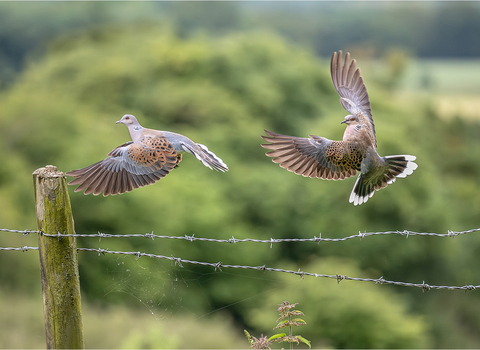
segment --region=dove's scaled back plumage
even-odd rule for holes
[[[178,165],[182,158],[182,153],[187,152],[193,155],[203,163],[208,168],[224,172],[229,170],[227,165],[204,145],[196,143],[183,135],[171,132],[143,128],[133,115],[127,114],[115,123],[125,124],[128,128],[132,140],[117,147],[109,153],[107,158],[82,169],[70,171],[65,174],[76,178],[68,183],[71,185],[79,185],[74,192],[85,190],[85,194],[97,195],[103,192],[103,196],[121,194],[146,185],[152,184],[164,177],[174,168]]]
[[[323,137],[312,135],[308,138],[297,137],[278,134],[265,130],[266,136],[261,137],[270,144],[262,144],[262,147],[271,150],[265,154],[273,158],[272,161],[292,172],[307,177],[334,180],[342,180],[353,176],[360,171],[349,199],[350,203],[357,205],[365,203],[373,196],[374,192],[381,189],[394,182],[398,178],[402,178],[413,173],[417,166],[414,162],[416,156],[404,155],[380,157],[376,151],[377,144],[375,130],[369,98],[360,70],[356,65],[356,61],[350,58],[350,54],[346,53],[344,61],[342,51],[333,53],[330,66],[332,81],[334,86],[340,96],[340,103],[349,113],[341,123],[347,124],[342,141],[334,141]]]

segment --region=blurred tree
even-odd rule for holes
[[[319,55],[328,56],[335,50],[361,47],[373,52],[379,57],[392,48],[403,48],[420,57],[478,57],[480,53],[478,45],[472,45],[479,30],[478,17],[480,10],[478,2],[390,2],[380,3],[358,2],[352,3],[334,2],[42,2],[0,2],[0,88],[8,86],[25,66],[26,61],[40,59],[45,52],[45,45],[51,40],[60,36],[109,24],[126,26],[141,22],[161,24],[168,22],[173,24],[182,37],[196,36],[200,32],[221,36],[240,29],[249,30],[253,28],[277,32],[294,43],[309,46]]]
[[[478,2],[338,2],[306,2],[302,4],[295,2],[271,3],[247,3],[243,5],[246,23],[250,26],[273,29],[295,42],[305,43],[314,48],[315,52],[323,56],[329,56],[332,51],[354,47],[362,47],[373,48],[378,58],[390,49],[401,48],[421,57],[478,57],[480,48],[473,44],[475,35],[479,32],[478,18],[480,11],[480,6]]]
[[[463,2],[447,2],[440,4],[434,9],[433,13],[425,23],[426,25],[420,36],[424,39],[421,45],[416,47],[419,55],[426,57],[480,57],[480,46],[471,44],[475,43],[480,32],[480,23],[478,19],[480,16],[480,8],[477,3]]]
[[[181,31],[185,35],[201,30],[207,31],[211,34],[218,34],[223,35],[227,32],[232,30],[238,28],[240,21],[241,13],[238,2],[181,2],[171,1],[160,5],[163,11],[169,12],[171,20]]]
[[[37,59],[43,55],[45,46],[49,41],[60,36],[73,33],[78,30],[114,22],[128,22],[140,18],[145,21],[163,18],[162,14],[154,3],[132,3],[126,2],[114,4],[98,2],[32,2],[28,3],[0,2],[0,87],[9,85],[14,79],[17,73],[25,67],[26,60]]]

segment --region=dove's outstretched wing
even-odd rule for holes
[[[265,130],[266,136],[260,136],[266,141],[271,144],[262,144],[261,146],[272,151],[266,153],[266,155],[273,158],[272,161],[279,164],[282,167],[297,174],[307,177],[334,180],[341,180],[353,176],[360,167],[363,157],[362,153],[357,150],[353,142],[338,141],[334,141],[310,134],[310,138],[305,138],[282,135]]]
[[[372,143],[376,148],[375,126],[373,120],[369,98],[365,84],[361,75],[360,69],[356,67],[356,61],[350,58],[350,53],[346,53],[344,63],[343,60],[343,54],[341,50],[338,53],[334,51],[331,61],[331,75],[334,86],[340,96],[340,102],[344,109],[353,115],[357,116],[359,121],[368,133],[372,141]]]
[[[121,194],[146,185],[152,184],[165,176],[181,161],[180,157],[166,138],[160,135],[154,136],[143,136],[138,142],[128,142],[114,149],[108,154],[108,158],[82,169],[67,172],[66,175],[76,178],[68,183],[71,185],[79,185],[74,192],[85,190],[85,194],[94,193],[92,194],[97,195],[103,192],[103,196]]]

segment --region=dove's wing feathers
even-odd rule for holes
[[[183,152],[187,152],[193,155],[202,162],[202,164],[210,169],[224,172],[229,170],[227,165],[217,156],[204,145],[199,143],[196,143],[187,137],[183,135],[172,132],[164,131],[162,132],[165,136],[171,143],[176,151],[180,153]]]
[[[181,159],[165,137],[158,135],[146,135],[137,142],[128,142],[114,149],[108,154],[108,158],[82,169],[72,171],[65,174],[77,178],[68,183],[71,185],[81,184],[75,190],[76,192],[85,190],[85,194],[93,193],[95,195],[99,195],[102,191],[104,196],[124,193],[136,188],[148,185],[153,183],[164,177],[179,163]]]
[[[334,141],[321,137],[312,135],[308,138],[294,137],[275,133],[265,130],[265,133],[269,136],[261,136],[266,141],[271,144],[262,144],[262,147],[271,150],[265,154],[273,158],[272,161],[279,164],[282,167],[297,174],[313,178],[340,180],[353,176],[359,168],[363,158],[361,154],[356,151],[352,143],[341,141]]]
[[[372,139],[372,143],[376,146],[375,130],[368,93],[361,74],[360,69],[356,67],[356,61],[350,58],[350,53],[346,53],[344,63],[343,60],[343,52],[334,52],[331,61],[331,75],[334,86],[341,98],[340,99],[341,104],[345,110],[358,117],[359,121],[368,131],[369,137]]]

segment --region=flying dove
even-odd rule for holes
[[[346,53],[344,63],[342,51],[333,53],[330,66],[332,80],[335,88],[340,96],[340,103],[349,113],[342,122],[347,125],[342,141],[333,141],[323,137],[312,135],[308,138],[295,137],[278,134],[265,130],[266,136],[261,137],[270,144],[261,144],[265,148],[271,150],[265,154],[272,158],[273,162],[288,170],[305,177],[326,179],[341,180],[354,176],[356,172],[360,172],[350,196],[349,202],[358,205],[367,202],[375,192],[395,182],[396,178],[403,178],[411,174],[417,168],[417,164],[413,162],[417,157],[410,155],[400,155],[380,157],[376,151],[377,146],[374,126],[368,94],[363,79],[354,59],[350,60],[350,53]]]
[[[99,195],[102,191],[104,196],[121,194],[146,185],[152,184],[164,177],[174,168],[178,165],[182,158],[182,153],[187,152],[193,155],[207,167],[224,172],[229,170],[227,165],[204,145],[196,143],[184,136],[176,133],[143,128],[133,115],[127,114],[115,123],[125,124],[128,128],[132,140],[117,147],[108,154],[108,158],[82,169],[70,171],[65,174],[76,178],[68,183],[71,185],[79,185],[74,192],[85,190],[85,194]]]

